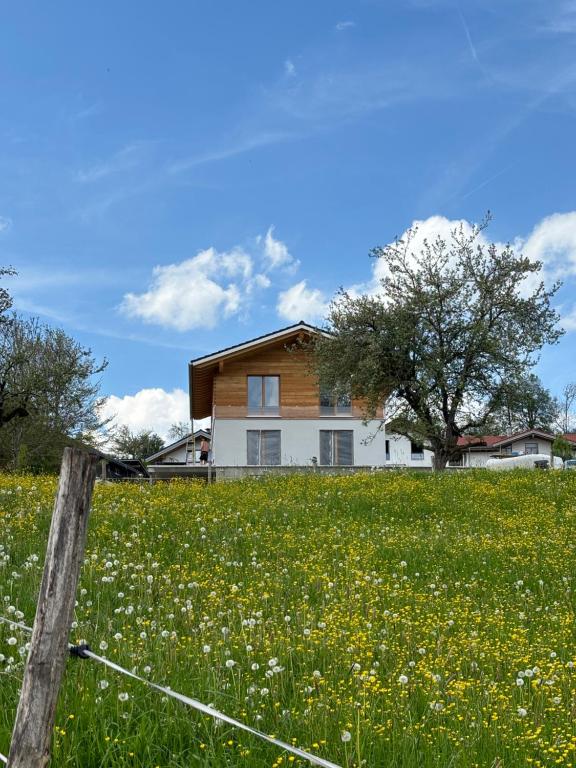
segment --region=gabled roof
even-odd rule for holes
[[[320,334],[329,335],[326,331],[302,321],[295,324],[241,343],[195,359],[191,360],[191,365],[203,364],[228,358],[256,347],[281,340],[284,336],[288,337],[293,335],[297,332],[302,331],[313,334]]]
[[[301,321],[295,324],[204,356],[190,361],[189,366],[189,383],[190,415],[192,419],[199,419],[211,416],[212,404],[213,381],[220,365],[227,360],[244,356],[269,345],[295,340],[300,336],[314,336],[320,334],[328,336],[328,332],[305,322]]]
[[[537,438],[548,441],[552,443],[555,438],[553,434],[543,430],[524,430],[510,435],[485,435],[481,436],[473,435],[466,435],[458,438],[457,445],[461,447],[484,449],[500,448],[524,439]],[[576,446],[576,433],[566,433],[560,436],[572,443]]]
[[[162,448],[161,450],[146,458],[146,463],[152,463],[157,459],[186,444],[192,437],[192,433],[189,433],[176,441]],[[194,432],[194,442],[200,437],[211,438],[211,434],[209,430],[199,429]]]
[[[539,438],[550,442],[551,444],[554,440],[554,435],[546,431],[536,429],[532,430],[524,430],[505,437],[493,444],[493,447],[503,447],[517,441],[528,438]]]

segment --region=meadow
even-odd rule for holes
[[[93,650],[152,680],[200,700],[263,731],[345,766],[446,767],[573,766],[576,761],[576,647],[574,583],[576,568],[576,472],[520,472],[496,474],[481,472],[435,475],[393,473],[346,477],[295,477],[221,484],[100,485],[95,492],[71,641],[90,643]],[[302,767],[305,763],[249,735],[200,714],[90,660],[69,659],[57,714],[52,765],[74,768],[182,768],[190,766]],[[55,478],[0,475],[0,614],[32,624],[56,482]],[[0,624],[0,751],[7,754],[28,640],[27,634]]]

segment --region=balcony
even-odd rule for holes
[[[362,418],[362,409],[353,405],[345,408],[328,408],[320,405],[306,406],[294,406],[254,407],[230,405],[214,405],[214,418],[225,419],[264,418],[275,419],[279,418],[290,419],[340,419],[353,418],[357,419]]]

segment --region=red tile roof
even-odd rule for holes
[[[463,447],[471,447],[475,446],[480,447],[490,447],[494,444],[506,438],[505,436],[493,435],[485,435],[481,436],[477,435],[466,435],[458,438],[457,445]]]
[[[484,447],[489,448],[501,443],[506,444],[523,438],[534,433],[542,437],[547,438],[552,442],[554,438],[553,434],[545,432],[541,430],[523,430],[523,431],[508,435],[466,435],[458,438],[457,445],[461,447]],[[566,433],[561,436],[568,441],[576,444],[576,432],[574,433]]]

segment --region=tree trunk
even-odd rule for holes
[[[448,462],[449,458],[448,454],[444,448],[437,448],[434,450],[433,463],[433,467],[434,471],[441,471],[445,470]]]

